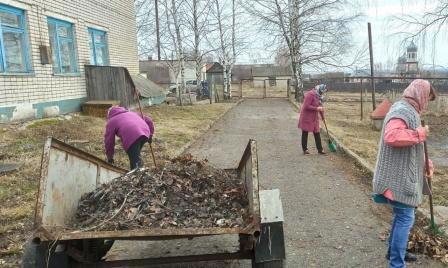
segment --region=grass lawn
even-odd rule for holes
[[[105,158],[103,146],[103,138],[105,123],[105,119],[74,114],[67,118],[58,118],[38,120],[23,124],[0,125],[0,161],[8,163],[15,162],[23,163],[21,168],[14,172],[0,175],[0,267],[17,267],[24,243],[31,233],[34,207],[36,199],[36,193],[40,171],[40,165],[43,143],[49,135],[61,140],[65,140],[73,145],[101,158]],[[152,116],[155,124],[156,131],[153,142],[153,146],[158,164],[162,163],[181,151],[188,144],[200,136],[215,121],[228,110],[233,107],[234,103],[227,103],[223,104],[200,105],[180,107],[164,105],[144,108],[144,113]],[[117,139],[115,164],[128,169],[128,158]],[[152,161],[148,146],[144,146],[142,157],[147,165],[152,165]]]

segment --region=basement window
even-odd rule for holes
[[[102,66],[109,65],[109,58],[107,42],[107,33],[103,31],[97,30],[92,28],[88,28],[89,35],[90,55],[90,60],[92,65],[98,65]]]
[[[50,39],[50,45],[52,53],[53,70],[55,74],[73,74],[78,72],[76,57],[75,42],[73,28],[73,24],[68,22],[52,18],[48,18],[49,35]]]
[[[24,12],[23,10],[0,4],[0,73],[26,73],[30,72],[30,68],[28,48],[28,44],[27,33],[25,25]]]

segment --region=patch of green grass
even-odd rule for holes
[[[6,175],[0,178],[0,203],[4,203],[7,199],[12,199],[15,197],[20,196],[20,200],[35,200],[37,188],[38,181],[38,177],[35,178],[35,180],[30,180],[23,178],[12,177],[7,178]],[[38,176],[38,173],[35,175]]]
[[[10,207],[4,207],[0,209],[0,217],[2,222],[8,222],[8,221],[12,222],[23,219],[29,217],[30,214],[32,214],[33,209],[31,204],[28,202],[24,202],[18,206]]]
[[[60,124],[59,123],[62,121],[56,118],[50,118],[52,119],[48,119],[36,120],[31,123],[32,124],[27,125],[27,128],[30,129],[35,128],[48,126]]]

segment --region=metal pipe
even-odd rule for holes
[[[369,46],[370,58],[371,76],[372,95],[372,102],[373,110],[377,109],[376,108],[375,90],[374,71],[373,52],[372,42],[371,29],[371,24],[369,21],[368,26],[368,30]]]
[[[160,36],[159,23],[158,6],[158,0],[155,0],[155,9],[156,29],[157,45],[158,61],[162,60],[161,59],[160,42]]]
[[[361,80],[360,95],[361,95],[360,102],[361,110],[360,114],[361,112],[361,122],[363,119],[363,104],[364,100],[363,95],[363,87],[362,78]]]

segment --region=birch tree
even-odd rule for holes
[[[238,43],[236,35],[237,31],[236,19],[237,15],[236,8],[236,0],[231,0],[231,9],[226,8],[228,1],[214,0],[215,7],[213,12],[216,20],[216,27],[218,35],[219,49],[218,57],[223,68],[223,81],[224,93],[231,99],[231,85],[232,69],[236,61],[238,53],[238,49],[243,47],[242,43]]]
[[[303,97],[303,70],[305,67],[319,69],[328,66],[340,67],[349,66],[356,61],[356,57],[347,62],[347,54],[353,52],[349,25],[359,17],[359,14],[347,14],[344,10],[349,10],[348,6],[351,3],[347,0],[254,0],[243,2],[246,9],[257,20],[261,31],[265,32],[271,43],[276,43],[278,48],[287,47],[297,100]]]

